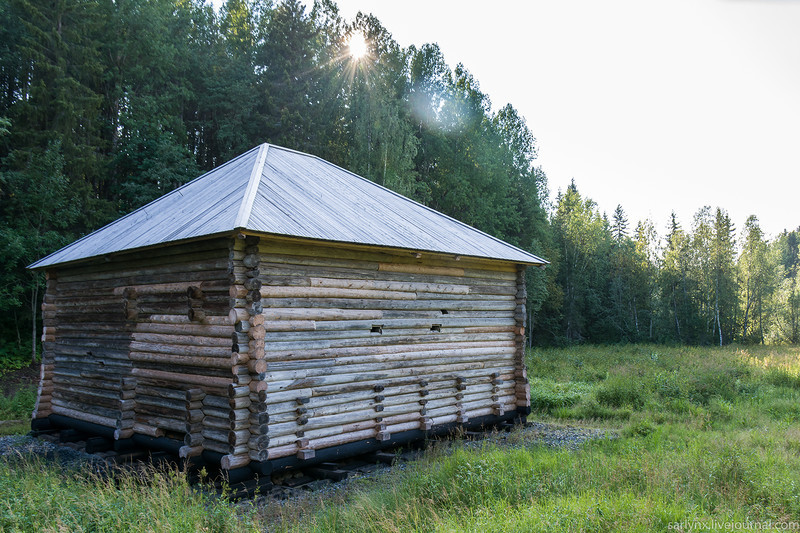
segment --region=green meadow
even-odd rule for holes
[[[231,504],[190,487],[181,473],[157,472],[108,480],[79,472],[59,472],[35,460],[0,462],[0,530],[9,531],[199,531],[498,531],[663,531],[732,527],[800,529],[800,347],[699,348],[629,345],[532,350],[528,357],[534,420],[554,425],[605,430],[607,437],[589,441],[574,450],[547,447],[524,431],[475,443],[461,441],[431,447],[420,459],[392,469],[388,473],[356,479],[339,488],[315,492],[298,499],[255,506],[245,502]]]

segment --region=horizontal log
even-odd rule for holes
[[[231,364],[230,358],[210,357],[194,357],[183,355],[174,355],[162,353],[149,353],[137,351],[131,351],[130,356],[130,360],[135,361],[143,361],[168,364],[177,364],[185,366],[208,368],[230,368]]]
[[[185,402],[186,401],[160,397],[148,396],[142,394],[137,396],[136,401],[137,410],[142,406],[147,406],[160,408],[160,409],[177,413],[185,411]]]
[[[218,329],[214,327],[230,326],[226,317],[220,316],[207,316],[202,325],[193,324],[189,318],[184,313],[179,315],[163,314],[152,314],[146,319],[146,323],[151,324],[174,324],[187,326],[184,328],[179,328],[180,331],[184,331],[188,334],[199,335],[202,330],[215,333],[225,331],[225,335],[229,336],[231,331],[227,327],[223,329]],[[136,325],[138,329],[142,325],[141,323]]]
[[[134,424],[134,430],[138,433],[141,431],[136,430],[136,425],[141,424],[171,431],[183,433],[186,428],[186,423],[180,418],[168,418],[163,416],[147,415],[136,413],[136,419],[137,424]]]
[[[210,347],[218,347],[229,348],[231,345],[230,337],[231,333],[231,327],[207,326],[195,326],[200,332],[204,329],[214,327],[219,331],[225,330],[228,333],[227,338],[214,336],[193,334],[191,335],[186,335],[182,332],[177,330],[169,333],[145,333],[139,331],[139,325],[137,325],[137,330],[130,334],[130,337],[133,341],[158,345],[180,345]]]
[[[471,287],[467,285],[460,285],[429,283],[409,282],[402,282],[383,280],[345,279],[314,277],[308,277],[310,287],[318,287],[385,291],[418,292],[423,292],[460,295],[465,295],[470,293]]]
[[[220,461],[220,465],[223,470],[231,470],[237,468],[243,467],[248,465],[251,461],[249,453],[245,455],[235,455],[227,454],[222,457]]]
[[[337,364],[302,368],[291,370],[285,370],[267,371],[263,378],[269,383],[287,380],[292,380],[312,378],[320,376],[347,375],[364,372],[376,372],[399,371],[403,369],[414,369],[414,371],[409,371],[407,375],[417,375],[426,371],[428,367],[439,365],[468,365],[481,364],[480,368],[490,365],[499,365],[505,362],[514,363],[513,353],[488,353],[475,355],[453,354],[452,357],[442,356],[431,358],[420,357],[416,354],[408,354],[402,358],[397,357],[393,358],[381,356],[370,358],[366,362],[357,360],[345,365]]]
[[[50,409],[53,413],[104,426],[115,428],[116,422],[115,418],[88,413],[82,410],[73,409],[54,404],[53,404]]]
[[[96,415],[102,418],[111,420],[110,426],[114,426],[116,420],[120,414],[119,410],[107,405],[105,406],[98,405],[89,398],[88,401],[73,400],[62,396],[61,391],[56,391],[51,400],[52,409],[66,409],[77,412],[82,412],[88,415]],[[67,390],[66,394],[70,394]]]
[[[226,378],[186,374],[156,370],[138,368],[134,368],[131,372],[135,376],[143,378],[153,379],[193,385],[206,385],[226,389],[232,380]]]
[[[168,283],[164,283],[145,285],[137,285],[135,289],[136,295],[141,295],[165,293],[173,294],[186,295],[189,288],[193,287],[206,292],[212,292],[215,290],[228,291],[228,284],[224,281],[219,280],[211,281],[202,281],[191,281]],[[121,297],[128,287],[115,287],[113,290],[113,295]]]
[[[264,354],[270,361],[297,360],[307,360],[318,358],[352,357],[366,355],[390,354],[394,353],[436,351],[442,349],[442,344],[438,342],[432,343],[418,342],[405,344],[375,346],[375,345],[348,347],[327,348],[300,352],[291,350],[282,351],[272,350]],[[456,341],[452,340],[447,340],[453,348],[462,349],[516,347],[514,340],[471,341]]]
[[[66,274],[66,278],[59,282],[58,289],[67,290],[76,282],[92,281],[96,282],[104,280],[113,281],[122,286],[129,286],[154,283],[162,284],[169,282],[158,277],[172,273],[184,274],[184,279],[194,272],[227,271],[229,263],[227,257],[220,259],[214,257],[214,253],[208,254],[196,254],[176,255],[166,258],[162,262],[155,258],[149,259],[134,267],[136,262],[124,263],[124,267],[119,263],[115,264],[109,263],[104,270],[91,271],[91,267],[84,267],[82,273]],[[151,280],[147,282],[132,283],[129,277]]]
[[[266,332],[307,331],[313,331],[317,329],[315,321],[309,320],[302,321],[296,320],[276,320],[274,321],[267,322],[266,327]]]
[[[413,264],[389,263],[380,263],[378,267],[378,271],[389,272],[396,272],[414,274],[426,274],[459,277],[463,277],[465,273],[464,268],[450,267],[445,267],[429,266]]]
[[[332,436],[315,439],[310,439],[308,446],[316,450],[358,441],[368,439],[374,437],[376,433],[375,430],[369,429],[355,432]]]
[[[164,436],[165,433],[163,429],[143,423],[136,423],[133,428],[134,432],[140,434],[146,435],[155,438]]]
[[[483,360],[512,360],[514,355],[514,347],[471,348],[461,349],[457,347],[449,349],[400,352],[378,355],[363,355],[348,357],[338,357],[323,359],[315,359],[282,361],[268,360],[269,366],[268,379],[274,376],[279,372],[292,371],[304,371],[305,374],[295,374],[296,376],[313,375],[309,372],[339,373],[359,370],[364,365],[374,364],[384,366],[399,362],[417,361],[421,360],[430,364],[434,364],[438,361],[453,361],[462,360],[467,361],[473,358]]]
[[[260,290],[261,298],[309,298],[313,299],[320,298],[366,299],[391,300],[417,300],[416,294],[412,292],[380,290],[351,289],[341,288],[313,287],[291,287],[263,286]]]
[[[431,374],[450,373],[460,373],[471,376],[479,375],[484,372],[487,367],[497,371],[513,372],[513,366],[490,366],[488,362],[478,361],[476,362],[447,365],[432,365],[421,368],[410,368],[384,369],[380,371],[363,372],[356,374],[335,374],[323,375],[299,379],[292,379],[272,382],[268,383],[268,395],[273,391],[278,392],[297,388],[322,387],[328,385],[335,385],[368,381],[372,382],[384,380],[391,380],[401,378],[409,378],[416,379],[420,376]]]
[[[125,429],[115,429],[113,436],[114,440],[121,440],[130,438],[135,434],[135,430],[131,428]]]
[[[472,298],[468,299],[448,300],[444,306],[442,300],[435,299],[420,300],[325,298],[321,297],[318,298],[268,298],[262,299],[261,304],[263,308],[262,313],[271,308],[305,308],[316,307],[322,309],[362,309],[385,310],[440,310],[444,308],[449,311],[507,311],[512,310],[516,307],[513,301],[507,300]]]
[[[132,341],[129,348],[131,352],[158,353],[184,357],[193,356],[215,357],[227,359],[231,354],[230,340],[227,345],[217,346],[209,346],[187,345],[156,343]]]
[[[476,268],[502,268],[516,277],[515,265],[481,258],[463,257],[433,252],[411,252],[404,250],[377,249],[373,246],[348,243],[339,244],[335,243],[315,244],[286,240],[272,240],[259,244],[259,253],[269,258],[287,256],[292,260],[314,259],[330,264],[339,261],[348,261],[352,264],[358,262],[369,265],[382,262],[417,264],[422,257],[426,264],[441,266],[466,265]]]
[[[373,334],[361,337],[336,339],[314,340],[283,342],[268,342],[265,347],[265,358],[273,357],[272,352],[286,352],[301,351],[302,355],[310,351],[329,350],[367,346],[383,347],[382,346],[437,343],[474,342],[489,342],[514,341],[514,334],[510,333],[478,334],[452,334],[442,333],[419,335],[405,335]]]
[[[266,321],[302,321],[306,320],[313,321],[348,320],[373,320],[380,319],[383,315],[383,311],[377,310],[341,309],[277,308],[266,308],[261,312]]]
[[[182,459],[186,459],[197,456],[201,455],[203,451],[203,446],[188,446],[184,445],[179,450],[179,457]]]

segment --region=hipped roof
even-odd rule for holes
[[[32,264],[28,268],[41,268],[124,251],[141,249],[163,244],[243,231],[303,238],[495,259],[527,264],[547,264],[545,260],[398,194],[315,156],[268,144],[262,144],[146,205]]]

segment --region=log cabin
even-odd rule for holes
[[[46,272],[41,378],[32,426],[73,428],[129,445],[164,450],[229,470],[248,469],[263,474],[416,440],[435,433],[523,418],[531,412],[525,365],[525,267],[546,265],[546,261],[314,156],[265,143],[29,266]]]

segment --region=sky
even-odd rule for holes
[[[726,209],[737,228],[742,228],[748,215],[755,214],[769,237],[800,226],[800,0],[511,0],[490,2],[467,0],[337,0],[342,16],[351,21],[359,10],[374,14],[401,46],[437,42],[451,68],[460,62],[479,80],[482,91],[490,96],[495,110],[510,102],[526,120],[538,141],[538,163],[547,175],[551,199],[574,179],[580,193],[593,199],[609,217],[619,203],[627,213],[631,229],[642,219],[650,217],[661,235],[665,233],[672,210],[686,229],[691,227],[693,215],[704,205]]]

